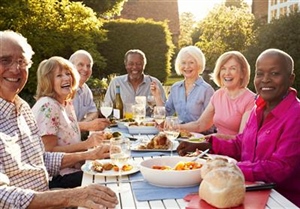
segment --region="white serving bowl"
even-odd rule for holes
[[[147,180],[151,184],[162,187],[188,187],[192,186],[199,185],[202,179],[200,174],[201,168],[192,170],[161,170],[151,168],[155,165],[158,166],[169,166],[174,168],[177,163],[181,161],[184,162],[188,162],[194,159],[190,157],[170,156],[163,156],[165,157],[152,158],[141,162],[140,166],[140,170],[145,180]],[[196,162],[203,164],[205,163],[205,160],[199,158]]]

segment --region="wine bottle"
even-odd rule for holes
[[[114,112],[114,117],[118,119],[122,119],[123,117],[123,102],[121,98],[120,91],[120,87],[118,84],[116,87],[116,96],[113,104]]]

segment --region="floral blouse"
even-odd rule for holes
[[[58,145],[61,146],[73,144],[77,143],[81,141],[81,135],[80,131],[73,106],[71,101],[67,102],[65,106],[64,106],[54,99],[49,97],[41,97],[35,104],[32,109],[34,115],[36,119],[40,132],[41,136],[48,135],[56,135],[58,138]]]

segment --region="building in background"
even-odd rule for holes
[[[179,19],[179,15],[178,4],[177,0],[161,0],[159,1],[155,0],[129,0],[123,4],[123,10],[121,11],[121,15],[116,18],[120,18],[134,20],[138,18],[142,17],[146,19],[151,19],[155,21],[163,21],[167,20],[170,31],[172,33],[172,37],[174,45],[177,46],[178,44],[178,40],[180,32]]]
[[[300,1],[300,0],[269,0],[268,18],[268,23],[273,19],[277,19],[284,15],[288,15],[292,12],[297,11],[299,11]]]
[[[256,19],[261,21],[263,23],[267,23],[268,19],[268,0],[253,0],[252,3],[252,12]]]
[[[252,13],[254,14],[255,18],[262,21],[263,22],[267,23],[271,22],[271,20],[280,18],[280,16],[287,15],[294,11],[299,11],[300,5],[300,0],[253,0],[252,5]]]

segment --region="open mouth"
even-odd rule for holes
[[[70,88],[72,86],[69,84],[65,84],[60,87],[62,88]]]
[[[10,82],[16,82],[20,81],[20,78],[6,78],[4,79]]]

